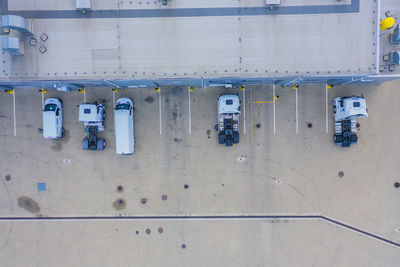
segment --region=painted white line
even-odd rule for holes
[[[42,106],[42,112],[44,109],[44,94],[45,93],[41,92],[41,96]]]
[[[115,109],[115,108],[116,102],[115,104],[116,101],[115,92],[116,91],[112,90],[113,96],[113,109]]]
[[[276,133],[276,98],[275,100],[276,94],[275,89],[275,84],[273,84],[273,132]]]
[[[243,85],[243,133],[246,134],[246,99],[245,88]]]
[[[191,88],[192,87],[188,86],[188,100],[189,106],[188,104],[189,118],[189,133],[190,135],[192,131],[190,130],[192,130],[191,127],[192,129],[191,124]]]
[[[161,107],[162,109],[161,100],[162,100],[161,97],[161,86],[159,89],[159,123],[160,131],[160,135],[162,135],[162,111]]]
[[[14,124],[14,136],[16,136],[16,105],[15,94],[16,90],[14,88],[13,91],[13,108]]]
[[[296,103],[296,133],[298,133],[298,88],[295,89]]]
[[[375,50],[376,58],[376,72],[377,76],[380,72],[379,70],[380,60],[380,19],[381,5],[380,0],[377,0],[376,3],[377,7],[376,16],[376,52]]]
[[[328,127],[328,86],[326,83],[325,89],[326,97],[325,101],[326,99],[326,107],[325,112],[326,110],[326,132],[327,134],[329,130]]]
[[[83,97],[83,102],[86,103],[86,88],[84,88]]]

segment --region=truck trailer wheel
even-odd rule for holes
[[[105,139],[100,138],[98,139],[97,140],[97,150],[104,150],[105,146],[106,148],[106,143]]]
[[[85,137],[82,142],[82,146],[83,150],[88,150],[89,148],[88,143],[89,145],[89,141],[87,137]]]
[[[222,133],[221,132],[218,136],[219,145],[220,144],[224,144],[225,142],[225,135]]]
[[[233,143],[235,143],[235,144],[239,143],[239,133],[235,132],[233,136]]]

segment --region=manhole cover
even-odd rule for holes
[[[145,232],[146,232],[147,235],[150,235],[151,233],[151,229],[147,228]]]
[[[282,180],[278,179],[280,178],[275,177],[274,176],[272,180],[273,184],[273,185],[278,186],[282,185]]]
[[[146,198],[142,198],[141,201],[142,204],[146,204],[147,203],[147,199]]]
[[[308,128],[312,128],[313,124],[312,126],[312,123],[308,123],[307,126]]]
[[[161,199],[165,201],[166,201],[168,197],[166,196],[168,195],[162,195]]]
[[[256,127],[258,130],[261,126],[261,124],[257,123],[256,126]]]
[[[186,247],[186,244],[182,244],[181,247],[183,249],[187,248]]]
[[[6,181],[10,181],[11,180],[11,176],[10,175],[6,175],[5,178]]]
[[[123,199],[117,199],[117,200],[113,202],[113,205],[114,209],[119,210],[121,210],[125,208],[126,206],[126,201]]]
[[[344,172],[343,171],[339,171],[338,174],[339,177],[343,177],[344,176]]]
[[[65,158],[67,159],[63,159],[63,163],[66,164],[71,164],[71,159]]]
[[[397,181],[394,185],[395,188],[399,188],[400,187],[400,183],[398,182]]]
[[[139,231],[134,232],[137,234],[135,235],[139,235]]]
[[[186,183],[184,186],[185,189],[188,189],[189,187],[188,183],[187,185]]]
[[[163,228],[161,227],[158,228],[158,233],[161,233],[159,234],[163,233]]]
[[[118,187],[117,185],[117,192],[123,192],[123,186],[119,185]]]

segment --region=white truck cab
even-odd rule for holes
[[[132,100],[128,98],[120,98],[116,101],[116,105],[114,113],[115,132],[116,142],[116,153],[122,155],[128,155],[134,153],[134,145],[135,141],[134,134],[134,105]]]
[[[100,150],[104,150],[106,146],[106,142],[105,139],[97,137],[99,132],[104,132],[104,127],[103,123],[105,119],[106,115],[105,111],[106,107],[102,104],[96,102],[94,103],[86,103],[79,105],[79,121],[84,122],[85,133],[85,137],[82,141],[82,146],[83,150],[93,150],[91,151]]]
[[[368,117],[368,112],[366,104],[366,101],[364,97],[354,96],[352,97],[338,97],[333,100],[334,113],[334,117],[335,121],[350,120],[348,119],[357,118],[363,118]]]
[[[224,144],[227,146],[232,146],[235,144],[239,143],[239,120],[241,112],[240,101],[240,97],[236,94],[225,94],[218,96],[217,100],[218,112],[218,140],[220,144]]]
[[[43,113],[43,134],[44,138],[49,139],[58,139],[62,137],[63,133],[62,107],[62,103],[59,99],[55,98],[48,98],[45,102]]]
[[[105,107],[103,104],[93,103],[94,104],[88,103],[83,104],[79,105],[79,121],[85,122],[84,123],[84,127],[94,126],[98,127],[98,132],[103,132],[104,130],[103,122],[105,119]]]
[[[357,127],[356,118],[363,118],[368,117],[368,112],[365,99],[363,96],[348,96],[344,97],[338,97],[333,100],[333,110],[335,123],[334,134],[334,143],[343,147],[350,147],[351,144],[357,144],[358,139],[357,132]]]

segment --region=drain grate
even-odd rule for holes
[[[247,156],[243,155],[242,156],[236,157],[235,163],[241,165],[247,165]]]

